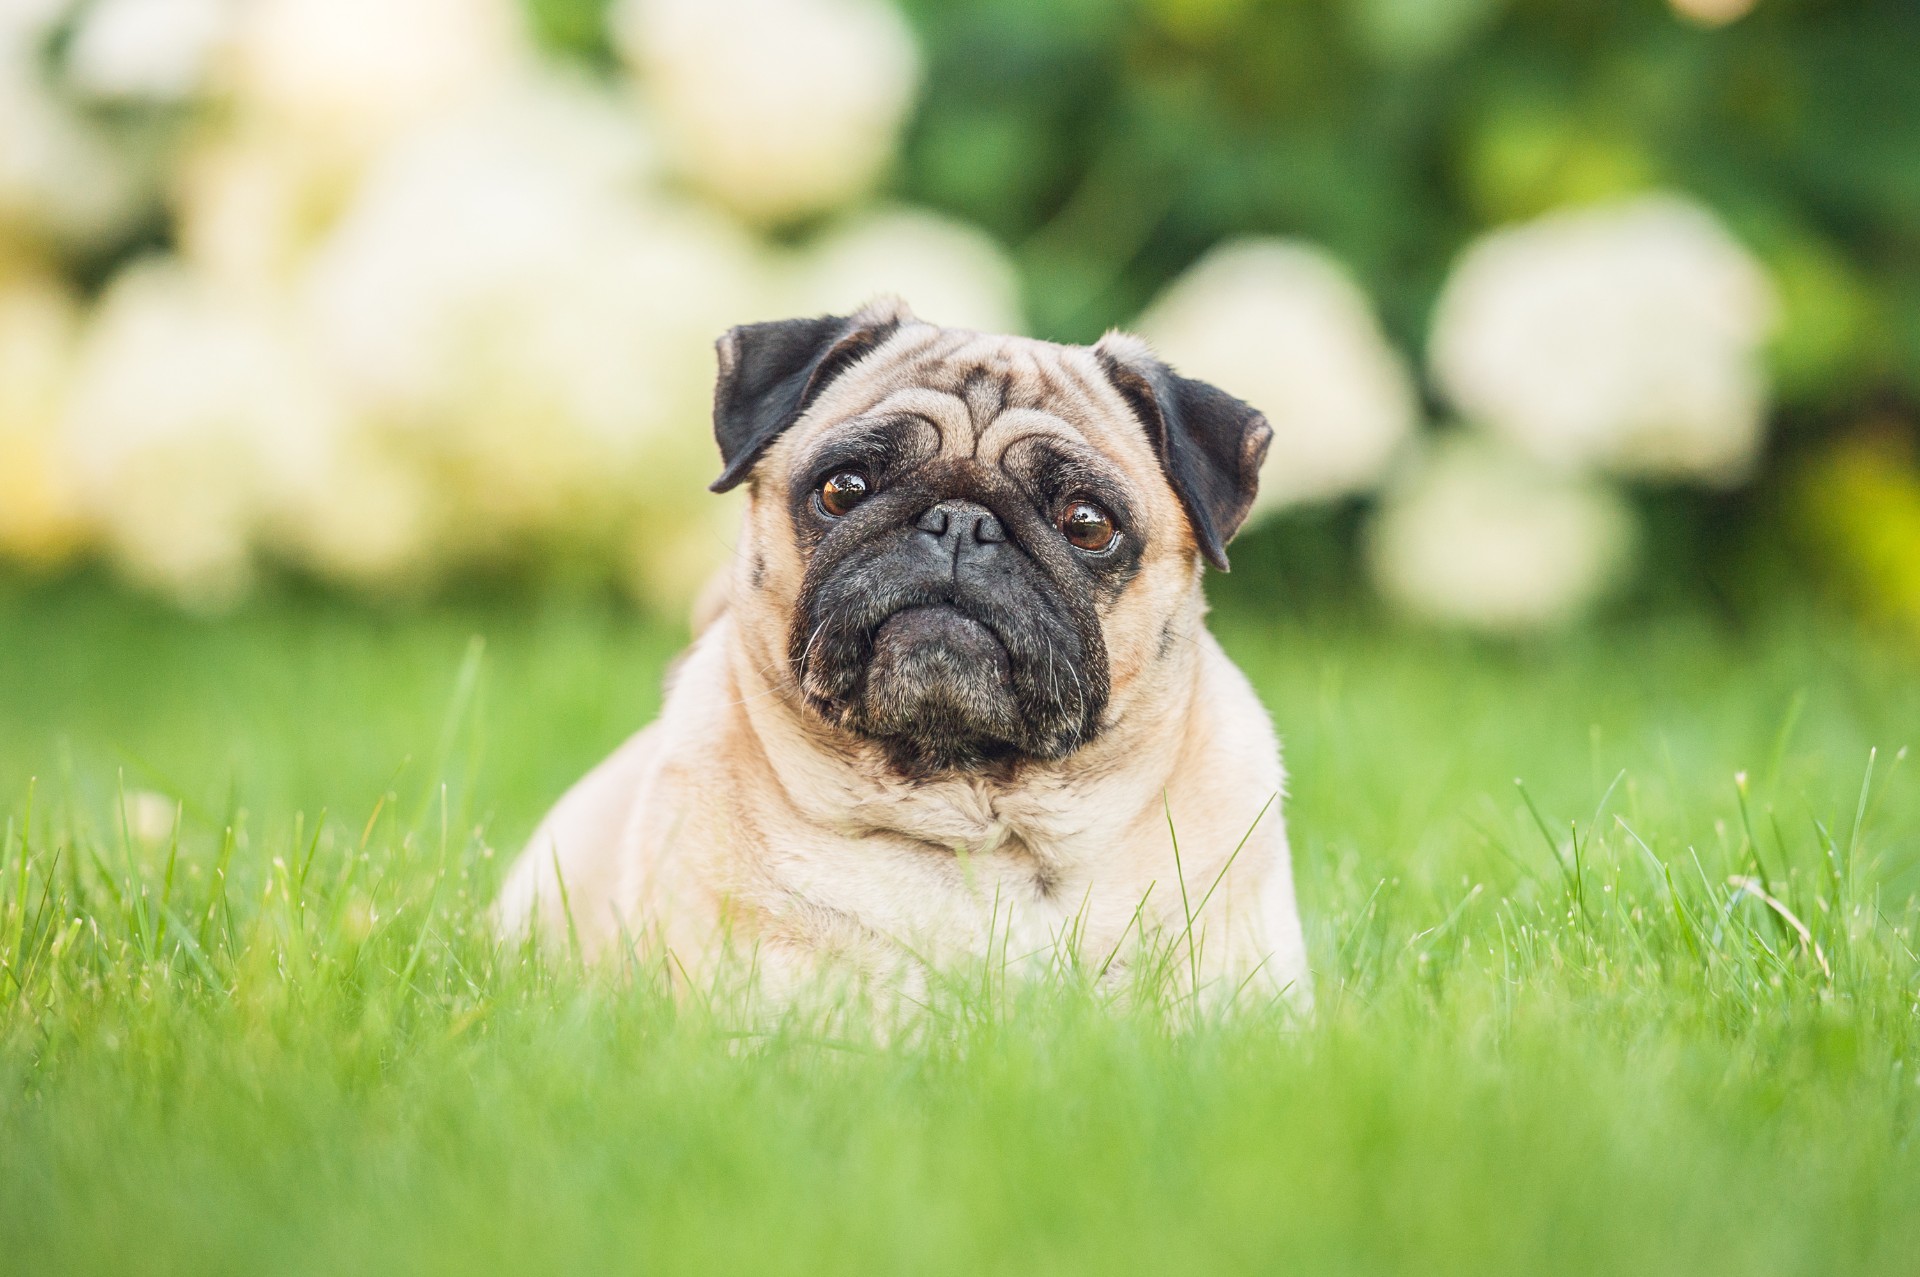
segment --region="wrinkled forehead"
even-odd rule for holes
[[[1143,428],[1106,377],[1095,354],[1087,348],[918,325],[905,328],[871,356],[829,385],[792,434],[793,455],[804,457],[816,449],[825,436],[850,423],[910,430],[922,458],[966,459],[998,468],[1016,453],[1038,446],[1112,466],[1137,485],[1152,484],[1158,468]]]

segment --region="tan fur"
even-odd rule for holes
[[[1098,351],[1125,362],[1146,356],[1138,340],[1114,334],[1094,349],[948,330],[911,321],[879,351],[840,376],[760,461],[750,489],[741,544],[722,589],[703,598],[703,627],[676,672],[662,715],[568,793],[540,827],[504,885],[497,916],[510,933],[537,922],[549,936],[573,930],[589,955],[662,942],[689,972],[744,943],[775,980],[798,979],[828,954],[869,971],[898,971],[985,952],[1050,960],[1070,935],[1096,965],[1142,927],[1179,935],[1211,883],[1222,880],[1195,924],[1202,980],[1217,991],[1245,985],[1307,1002],[1308,975],[1279,800],[1284,779],[1275,733],[1252,690],[1203,625],[1202,565],[1184,515],[1141,426],[1103,373]],[[803,703],[788,656],[789,625],[805,566],[787,511],[787,462],[821,434],[881,405],[908,406],[939,426],[941,455],[991,466],[1015,440],[1044,433],[1090,448],[1120,467],[1149,526],[1140,572],[1101,618],[1113,683],[1104,731],[1066,758],[998,772],[904,779],[875,746],[825,723]],[[1177,833],[1184,893],[1167,820]],[[956,369],[990,372],[963,384]]]

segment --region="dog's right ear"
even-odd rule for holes
[[[718,369],[714,406],[714,431],[723,461],[723,471],[710,487],[713,492],[726,492],[744,481],[767,448],[806,411],[833,377],[891,338],[908,316],[903,306],[878,303],[852,316],[825,316],[747,324],[733,328],[716,342]]]

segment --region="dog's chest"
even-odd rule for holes
[[[1080,858],[1080,845],[1092,831],[1084,797],[1053,786],[1013,786],[980,777],[957,777],[893,788],[862,797],[837,824],[848,833],[890,835],[893,839],[975,858],[989,857],[1036,863],[1057,870]]]
[[[1082,888],[1070,888],[1066,876],[1042,860],[1017,836],[1003,833],[992,847],[943,846],[883,831],[823,842],[787,860],[779,872],[789,899],[804,914],[825,913],[855,923],[860,930],[926,956],[964,952],[983,953],[991,937],[1016,936],[1029,947],[1042,945],[1069,920]]]
[[[1093,872],[1097,864],[1117,871],[1127,858],[1095,845],[1103,835],[1051,794],[1010,790],[970,779],[907,788],[869,806],[855,807],[782,858],[778,873],[788,897],[808,910],[823,910],[916,950],[981,951],[995,937],[1038,950],[1071,929],[1094,896],[1103,898],[1121,885]]]

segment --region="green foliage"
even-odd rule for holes
[[[1132,316],[1156,288],[1219,238],[1245,233],[1299,234],[1331,246],[1361,272],[1405,344],[1419,348],[1431,299],[1452,256],[1475,229],[1655,184],[1691,191],[1722,210],[1788,279],[1787,388],[1797,400],[1854,395],[1886,383],[1920,394],[1920,350],[1906,331],[1856,347],[1860,314],[1912,312],[1920,298],[1920,199],[1911,158],[1920,148],[1910,69],[1920,57],[1920,11],[1900,0],[1761,0],[1752,15],[1722,30],[1697,30],[1652,0],[1598,5],[1572,0],[1310,0],[1304,3],[1180,0],[1115,5],[1076,0],[918,0],[908,5],[931,52],[930,86],[900,174],[907,195],[979,220],[1019,249],[1039,331],[1078,340]]]
[[[1081,982],[1023,986],[990,965],[939,987],[925,1017],[887,1042],[800,1022],[744,1023],[728,1004],[490,944],[479,916],[505,857],[555,792],[646,713],[674,637],[578,602],[509,610],[449,606],[373,619],[284,598],[211,623],[151,610],[82,585],[7,599],[0,627],[0,1256],[31,1256],[33,1271],[537,1271],[610,1265],[691,1271],[1205,1271],[1254,1266],[1354,1272],[1903,1272],[1919,1242],[1919,798],[1901,748],[1920,710],[1913,659],[1821,616],[1782,610],[1742,637],[1686,615],[1520,651],[1385,633],[1362,622],[1274,623],[1228,603],[1219,627],[1284,728],[1294,771],[1289,811],[1318,982],[1319,1019],[1302,1031],[1267,1013],[1195,1014],[1173,968],[1157,995],[1116,1004]],[[174,832],[120,815],[137,789],[180,804]]]
[[[610,67],[615,59],[607,28],[610,0],[529,0],[526,6],[532,35],[544,47],[596,66]]]
[[[1552,208],[1660,185],[1693,192],[1727,214],[1782,279],[1789,312],[1778,361],[1790,403],[1856,402],[1885,387],[1920,397],[1920,117],[1911,72],[1920,57],[1920,11],[1904,0],[1760,0],[1752,14],[1722,29],[1698,29],[1653,0],[1608,5],[1552,0],[905,0],[929,58],[926,91],[895,180],[898,193],[978,222],[1017,249],[1037,332],[1078,341],[1132,318],[1157,289],[1217,240],[1244,233],[1297,234],[1326,244],[1356,266],[1406,346],[1420,348],[1428,309],[1451,258],[1474,231]],[[529,0],[538,30],[553,47],[605,58],[601,0]]]

